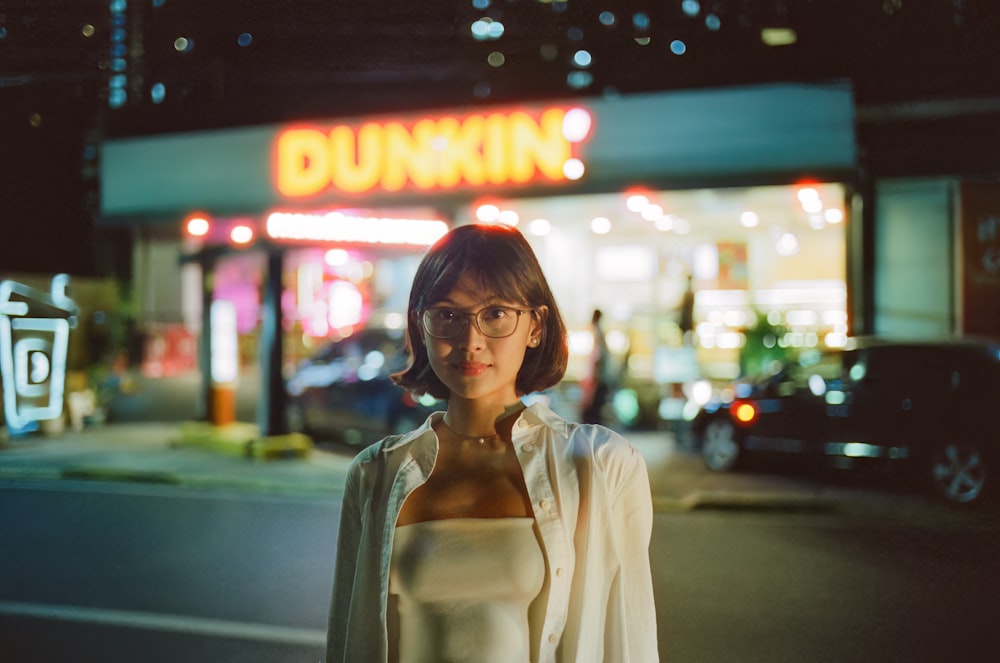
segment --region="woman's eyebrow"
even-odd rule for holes
[[[460,306],[453,300],[448,295],[432,302],[430,306],[446,306],[453,308],[470,311],[477,311],[492,306],[506,306],[515,308],[520,305],[503,299],[496,295],[492,295],[471,306]]]

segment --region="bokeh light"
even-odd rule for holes
[[[203,217],[199,216],[195,216],[187,220],[185,228],[187,234],[193,237],[204,237],[208,233],[210,226],[209,221]]]
[[[577,89],[585,88],[591,85],[593,81],[593,75],[586,71],[572,71],[567,76],[567,85],[572,88]]]
[[[591,128],[592,120],[590,113],[584,109],[580,108],[573,108],[567,111],[563,119],[562,134],[570,143],[578,143],[583,141],[589,134]]]
[[[592,219],[590,226],[592,232],[596,234],[606,234],[610,232],[612,228],[612,223],[607,217],[599,216]]]
[[[166,90],[164,83],[158,82],[152,85],[150,89],[150,99],[153,104],[160,104],[165,100]]]
[[[236,244],[241,245],[249,244],[254,239],[254,230],[249,226],[241,224],[231,228],[230,236],[231,241]]]
[[[571,158],[566,161],[563,166],[563,172],[566,178],[570,180],[577,180],[581,179],[585,171],[585,167],[582,161],[575,158]]]

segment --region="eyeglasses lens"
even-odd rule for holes
[[[425,330],[432,336],[439,338],[450,338],[462,332],[469,320],[473,315],[445,307],[435,307],[425,311],[422,317]],[[486,336],[496,338],[507,337],[515,331],[521,311],[512,308],[495,306],[482,309],[474,315],[478,329]]]

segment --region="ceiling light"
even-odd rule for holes
[[[481,204],[476,210],[475,215],[478,220],[484,222],[493,222],[499,217],[500,211],[496,205],[490,204]]]
[[[629,196],[626,201],[626,206],[630,211],[637,212],[642,212],[649,204],[648,198],[643,195],[635,194]]]
[[[641,211],[641,215],[645,220],[654,221],[658,219],[663,215],[664,211],[660,205],[654,204],[649,204]]]
[[[531,221],[528,226],[529,233],[535,236],[544,236],[550,233],[551,229],[551,223],[546,219],[542,218],[538,218]]]
[[[606,234],[611,231],[612,226],[611,221],[605,217],[596,217],[592,219],[590,226],[592,231],[596,234]]]

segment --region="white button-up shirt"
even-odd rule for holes
[[[648,476],[643,458],[622,436],[604,427],[569,423],[538,402],[522,411],[512,430],[512,439],[533,508],[546,560],[546,580],[529,611],[532,663],[653,663],[658,661],[655,613],[648,549],[653,520]],[[438,439],[431,426],[442,413],[435,413],[418,429],[404,435],[391,436],[359,453],[350,466],[342,508],[327,644],[327,663],[389,663],[387,618],[389,566],[397,517],[406,497],[430,476],[438,453]]]

